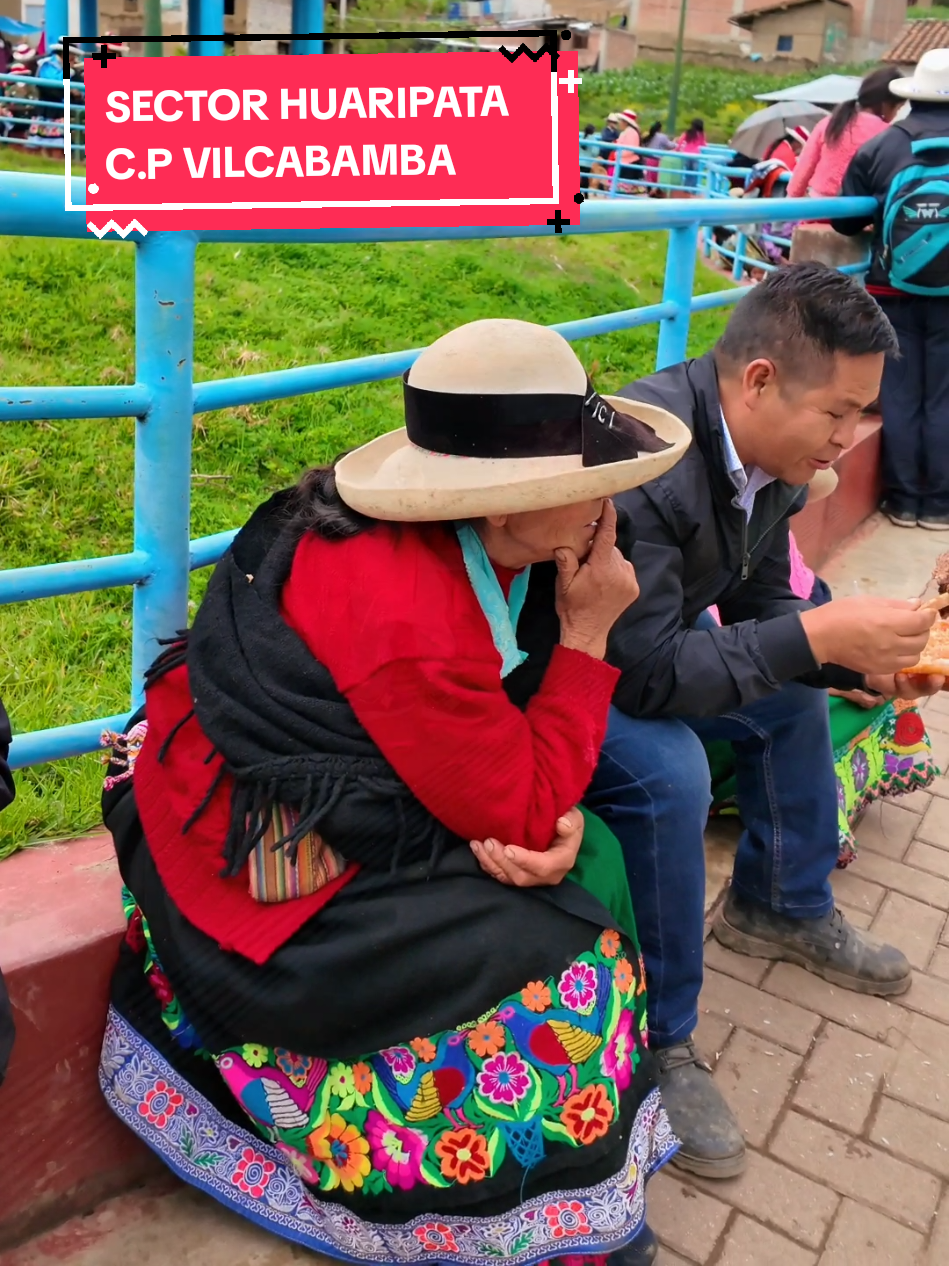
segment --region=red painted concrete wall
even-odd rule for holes
[[[0,863],[0,961],[11,997],[17,1033],[9,1071],[0,1092],[0,1142],[4,1161],[0,1197],[0,1250],[163,1171],[161,1164],[108,1109],[98,1087],[97,1071],[110,979],[123,926],[119,879],[110,836],[103,834],[91,838],[28,849]]]

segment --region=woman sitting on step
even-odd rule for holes
[[[687,429],[663,410],[597,396],[569,345],[552,330],[516,321],[479,321],[443,336],[418,358],[404,383],[406,429],[386,434],[276,496],[255,512],[215,571],[192,629],[169,645],[149,672],[145,707],[114,746],[103,802],[125,884],[129,925],[114,981],[100,1076],[109,1105],[183,1179],[284,1238],[346,1261],[528,1266],[564,1255],[642,1266],[658,1251],[644,1220],[644,1181],[675,1151],[645,1040],[645,986],[621,850],[601,822],[576,808],[593,776],[617,673],[604,662],[608,630],[638,593],[634,571],[616,548],[612,495],[667,471],[689,446]],[[516,630],[532,567],[549,597],[524,611],[549,631],[542,663],[518,650]]]

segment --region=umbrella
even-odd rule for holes
[[[790,128],[802,126],[810,130],[828,112],[821,108],[804,102],[779,102],[754,113],[742,123],[732,138],[731,144],[734,149],[749,158],[762,160],[769,146],[781,140]]]
[[[831,107],[844,101],[851,100],[857,96],[861,81],[860,77],[832,74],[789,88],[755,95],[755,100],[768,101],[793,101],[811,103]]]
[[[0,32],[11,35],[22,35],[37,34],[44,28],[19,21],[0,13]]]

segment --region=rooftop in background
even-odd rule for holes
[[[819,0],[776,0],[776,2],[755,7],[738,14],[731,16],[728,20],[730,24],[745,27],[750,26],[756,18],[766,14],[776,13],[797,8],[806,5],[819,2]],[[835,2],[851,8],[850,0],[835,0]]]
[[[883,57],[882,61],[903,66],[914,66],[926,52],[939,48],[949,48],[949,21],[937,19],[917,19],[909,21],[904,25],[891,48]]]
[[[856,97],[861,80],[859,76],[852,76],[832,74],[788,88],[767,93],[756,94],[754,99],[768,102],[783,101],[803,101],[825,107],[830,107]]]

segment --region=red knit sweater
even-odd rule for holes
[[[508,700],[500,678],[501,661],[467,577],[457,539],[445,529],[381,526],[344,542],[330,543],[311,534],[301,540],[283,596],[283,616],[328,670],[375,744],[420,801],[450,830],[468,839],[493,838],[543,851],[554,837],[556,819],[582,798],[597,762],[617,670],[587,655],[557,646],[541,686],[523,713]],[[181,827],[208,789],[222,758],[203,763],[211,746],[194,717],[181,729],[160,766],[156,754],[171,728],[192,706],[185,668],[168,673],[147,691],[148,734],[135,769],[135,794],[148,844],[167,892],[187,919],[225,948],[262,963],[354,876],[355,866],[312,896],[269,906],[250,897],[246,871],[231,879],[221,879],[222,849],[229,817],[231,781],[225,778],[205,812],[183,837]],[[514,574],[498,572],[505,589]]]

